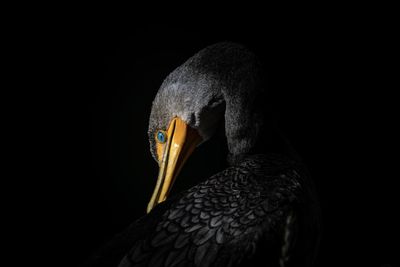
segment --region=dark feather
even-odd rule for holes
[[[169,210],[157,214],[158,218],[155,224],[140,229],[145,231],[134,240],[134,246],[121,263],[119,267],[138,266],[237,266],[251,263],[256,267],[254,260],[262,254],[264,261],[279,263],[283,262],[288,264],[293,256],[298,260],[302,253],[295,250],[293,245],[295,232],[303,226],[299,219],[304,212],[300,207],[307,207],[306,203],[313,201],[313,197],[303,190],[304,177],[300,176],[302,166],[282,158],[278,161],[275,156],[250,156],[239,165],[231,167],[221,172],[183,193],[179,199],[168,202]],[[308,259],[313,255],[302,254]],[[146,219],[140,224],[147,224]],[[303,242],[297,238],[295,242]],[[142,246],[149,243],[148,247]]]

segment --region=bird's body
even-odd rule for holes
[[[302,248],[304,253],[309,253],[309,257],[305,257],[304,261],[311,262],[313,256],[311,243],[317,241],[310,231],[309,240],[300,240],[298,229],[303,215],[312,211],[301,210],[302,205],[313,209],[314,204],[302,187],[301,166],[293,162],[275,155],[254,155],[244,160],[237,166],[230,167],[184,192],[166,204],[169,208],[161,207],[157,220],[150,223],[143,229],[133,247],[123,260],[120,266],[246,266],[279,266],[279,262],[283,263],[290,260],[294,256],[298,257],[301,253],[295,249]],[[295,266],[309,266],[302,262]],[[145,218],[142,224],[146,225]],[[298,242],[295,247],[295,238]]]
[[[318,205],[312,183],[307,174],[303,165],[289,156],[270,154],[260,135],[267,129],[259,102],[264,93],[263,83],[259,79],[259,71],[254,55],[240,45],[224,43],[205,48],[172,73],[164,82],[154,101],[149,126],[150,148],[155,159],[159,162],[160,173],[156,188],[148,207],[149,214],[134,222],[109,250],[115,265],[121,267],[144,266],[285,266],[312,266],[318,242],[319,232],[319,220]],[[185,191],[166,199],[175,178],[181,167],[180,162],[187,159],[181,155],[191,153],[192,142],[198,144],[210,138],[222,120],[229,152],[229,167]]]

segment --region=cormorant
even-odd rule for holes
[[[319,241],[319,208],[312,183],[302,163],[291,153],[272,153],[273,142],[265,114],[265,75],[255,55],[242,45],[225,42],[212,45],[200,51],[171,73],[163,82],[153,102],[148,129],[151,153],[159,165],[159,173],[155,189],[147,208],[148,214],[135,222],[97,255],[95,261],[102,266],[118,266],[122,267],[139,266],[297,266],[313,266]],[[170,190],[184,163],[197,146],[211,138],[222,123],[229,152],[227,156],[229,167],[187,190],[167,199]]]

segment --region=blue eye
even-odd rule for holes
[[[158,131],[156,137],[157,135],[157,138],[158,142],[163,143],[167,142],[166,141],[166,134],[164,132],[160,131]]]

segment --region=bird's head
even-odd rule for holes
[[[210,90],[206,90],[197,84],[182,84],[178,82],[171,83],[166,81],[158,92],[153,103],[148,131],[151,151],[152,155],[159,165],[159,173],[156,186],[152,197],[147,209],[148,212],[157,204],[165,200],[176,178],[182,167],[195,148],[197,146],[209,139],[215,131],[224,114],[224,102],[221,96],[214,94],[209,94]]]
[[[225,121],[230,119],[235,127],[235,118],[231,120],[232,114],[226,114],[226,105],[233,103],[232,99],[227,98],[227,88],[232,86],[231,82],[235,79],[229,76],[234,75],[236,68],[232,68],[232,57],[229,53],[230,49],[235,52],[244,48],[240,46],[227,43],[221,43],[202,50],[175,70],[165,79],[156,95],[152,105],[148,132],[151,152],[153,157],[159,164],[159,173],[155,189],[147,208],[147,212],[151,211],[153,207],[166,199],[175,180],[185,162],[197,146],[206,141],[213,135],[219,124]],[[237,71],[238,76],[243,75],[240,71]],[[242,83],[250,84],[244,79]],[[221,57],[221,53],[225,53],[225,57]],[[240,105],[237,109],[240,113]],[[230,128],[227,133],[229,136]]]

